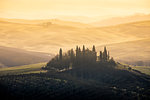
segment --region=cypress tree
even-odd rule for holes
[[[83,61],[85,57],[85,46],[83,44],[83,51],[82,49],[83,57]]]
[[[76,58],[78,58],[79,49],[77,45],[76,48]]]
[[[95,46],[94,44],[92,50],[93,54],[93,58],[95,62],[97,58]]]
[[[74,57],[75,57],[73,49],[71,49],[70,53],[70,57],[72,63],[74,61]]]
[[[103,55],[103,60],[106,61],[107,61],[107,50],[105,45]]]
[[[109,62],[113,65],[117,65],[116,64],[114,60],[112,56]]]
[[[81,50],[79,46],[78,53],[78,59],[77,59],[79,62],[80,63],[82,59],[81,58]]]
[[[80,46],[78,50],[79,56],[81,56],[81,51]]]
[[[93,45],[92,51],[95,52],[96,52],[95,45]]]
[[[83,44],[83,50],[81,51],[85,52],[85,46]]]
[[[59,60],[62,60],[62,49],[60,47],[59,54]]]
[[[76,46],[76,51],[78,51],[78,46]]]
[[[100,55],[99,58],[101,62],[103,59],[103,54],[101,50],[100,52]]]
[[[107,59],[108,61],[110,57],[109,52],[108,50],[108,54]]]

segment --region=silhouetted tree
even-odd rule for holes
[[[111,65],[116,65],[115,61],[114,60],[112,56],[111,59],[110,58],[109,62]]]
[[[70,56],[71,63],[72,62],[74,62],[75,56],[73,49],[71,49]]]
[[[93,59],[95,62],[97,58],[95,46],[94,44],[92,49],[93,55]]]
[[[80,48],[79,46],[78,53],[78,59],[77,57],[78,62],[81,62],[82,58],[81,60],[81,53],[82,53]]]
[[[81,51],[85,52],[85,46],[83,44],[83,50]]]
[[[79,56],[79,48],[80,47],[76,46],[76,62],[78,60]]]
[[[80,48],[81,47],[76,46],[76,55],[73,49],[70,50],[66,53],[62,54],[62,50],[60,47],[59,53],[60,54],[56,56],[49,62],[48,62],[47,66],[56,68],[57,69],[65,69],[70,67],[68,66],[72,66],[73,68],[77,68],[83,66],[81,67],[85,66],[83,67],[87,66],[85,67],[94,66],[104,66],[105,63],[106,67],[108,65],[115,65],[115,62],[113,58],[112,57],[109,61],[110,56],[109,54],[109,50],[107,54],[107,50],[105,46],[104,48],[104,52],[100,51],[99,59],[99,63],[95,63],[97,62],[97,54],[96,49],[94,45],[93,46],[92,50],[86,49],[85,48],[84,44],[83,47],[82,52]]]
[[[60,47],[59,54],[59,59],[62,60],[62,49]]]
[[[106,61],[107,61],[107,50],[105,45],[103,55],[103,60]]]
[[[109,52],[108,50],[108,54],[107,59],[109,60],[110,57]]]
[[[86,55],[85,54],[86,50],[85,52],[85,46],[83,44],[83,47],[81,57],[83,64],[85,61]]]
[[[79,52],[79,56],[81,56],[81,50],[79,46],[78,54]]]
[[[101,50],[100,52],[100,55],[99,58],[101,62],[103,59],[103,54]]]
[[[92,51],[95,52],[96,52],[95,45],[93,45]]]

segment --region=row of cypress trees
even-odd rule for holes
[[[96,66],[107,65],[107,64],[111,65],[115,64],[115,62],[112,57],[110,60],[109,51],[107,51],[106,47],[104,47],[104,51],[100,51],[98,56],[96,50],[96,49],[94,45],[93,44],[92,50],[91,50],[87,48],[86,49],[84,45],[83,46],[82,51],[81,48],[78,46],[76,46],[76,50],[75,51],[72,49],[65,53],[64,54],[62,50],[60,47],[59,54],[55,56],[52,60],[47,63],[47,67],[46,68],[48,69],[54,67],[52,68],[61,69],[69,68],[71,66],[75,68],[79,67],[80,65],[80,67],[91,66]]]
[[[85,48],[84,44],[82,50],[81,49],[79,46],[76,46],[76,48],[75,53],[73,49],[69,50],[68,52],[68,56],[70,56],[71,61],[76,60],[74,59],[81,61],[79,60],[84,60],[89,59],[91,61],[105,61],[105,62],[109,60],[110,60],[109,50],[108,52],[105,45],[103,53],[102,51],[100,51],[98,57],[97,54],[96,49],[94,45],[93,44],[92,50],[87,49],[89,48],[85,49]],[[62,60],[63,58],[63,53],[61,48],[60,47],[59,54],[59,60]]]

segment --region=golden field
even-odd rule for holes
[[[111,54],[115,59],[124,60],[131,60],[129,59],[138,60],[150,60],[150,38],[149,40],[150,34],[150,20],[137,22],[128,23],[112,26],[100,27],[96,27],[92,25],[88,24],[79,23],[79,22],[64,21],[56,19],[46,20],[33,20],[11,19],[2,19],[1,17],[0,22],[0,45],[2,46],[19,48],[27,50],[50,53],[56,54],[58,52],[59,48],[63,48],[64,52],[65,51],[78,45],[82,46],[83,44],[88,47],[93,46],[91,45],[96,45],[98,50],[102,50],[102,46],[106,45],[109,49],[111,53]]]

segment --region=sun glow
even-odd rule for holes
[[[150,1],[148,0],[0,0],[0,17],[11,18],[31,19],[42,19],[55,18],[65,16],[81,16],[94,17],[99,16],[102,18],[110,17],[115,16],[125,16],[137,13],[149,13],[150,11]]]

